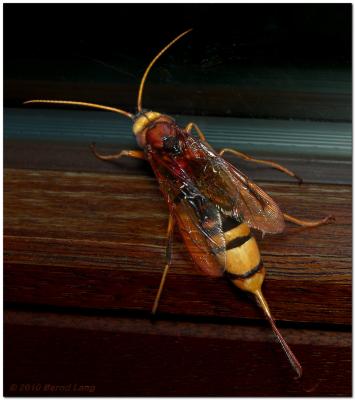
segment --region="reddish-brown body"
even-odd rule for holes
[[[258,247],[247,225],[242,222],[242,215],[235,219],[223,210],[223,201],[227,206],[228,198],[233,199],[233,194],[228,196],[228,191],[221,189],[220,198],[210,197],[209,184],[217,187],[224,188],[231,185],[228,175],[222,173],[226,167],[232,170],[232,166],[223,159],[207,144],[192,136],[185,130],[179,127],[171,117],[163,116],[147,124],[144,132],[146,140],[144,148],[146,158],[150,162],[159,182],[163,194],[169,206],[169,210],[176,220],[183,238],[191,256],[201,271],[212,276],[220,276],[225,272],[239,288],[247,278],[251,280],[254,275],[265,275]],[[215,204],[220,201],[220,208]]]

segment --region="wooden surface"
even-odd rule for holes
[[[261,185],[291,214],[304,218],[321,217],[330,213],[336,217],[336,223],[312,230],[289,226],[284,234],[266,237],[259,242],[268,273],[264,290],[279,326],[305,367],[305,378],[296,384],[287,362],[253,299],[235,289],[223,278],[209,278],[196,271],[177,232],[175,236],[173,264],[161,301],[157,320],[151,324],[149,314],[163,270],[167,211],[154,178],[148,174],[111,174],[7,168],[5,172],[4,208],[5,314],[5,366],[5,391],[8,395],[35,394],[33,390],[19,392],[21,383],[73,384],[67,395],[83,394],[74,390],[74,383],[95,386],[94,395],[347,395],[351,392],[351,188],[346,185],[303,185],[265,182]]]
[[[151,171],[145,162],[130,160],[109,164],[96,161],[82,143],[47,142],[27,142],[16,139],[5,142],[4,209],[5,391],[6,395],[248,395],[252,396],[323,395],[351,395],[351,186],[338,183],[349,181],[348,168],[340,162],[337,170],[329,175],[329,162],[290,160],[292,168],[299,173],[306,173],[306,183],[316,176],[329,183],[307,183],[301,186],[268,169],[241,162],[237,164],[260,184],[288,213],[303,218],[316,218],[331,214],[337,219],[335,223],[313,229],[305,229],[289,225],[283,234],[258,238],[267,272],[264,291],[279,327],[303,365],[305,373],[301,381],[295,381],[287,361],[262,314],[252,298],[232,287],[226,279],[203,276],[196,270],[177,232],[174,237],[173,262],[155,321],[151,321],[150,313],[164,264],[167,209]],[[108,151],[107,144],[99,150]]]
[[[165,237],[167,210],[154,179],[148,177],[50,171],[16,170],[8,169],[5,173],[5,261],[8,268],[6,278],[6,301],[28,304],[63,306],[82,308],[150,310],[164,265]],[[315,186],[277,183],[263,185],[266,190],[277,199],[282,207],[295,215],[306,218],[319,217],[332,213],[337,223],[310,230],[290,226],[283,235],[267,236],[259,243],[268,272],[265,293],[269,298],[277,319],[301,322],[348,324],[351,317],[350,298],[351,292],[349,262],[351,256],[350,227],[350,191],[349,187],[327,185]],[[173,266],[159,311],[175,314],[254,318],[263,318],[257,308],[250,305],[246,297],[234,291],[223,278],[218,279],[202,276],[195,269],[177,233],[176,235]],[[322,197],[322,212],[318,211]],[[332,208],[336,200],[338,209]],[[305,296],[308,306],[304,307]]]

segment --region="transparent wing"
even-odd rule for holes
[[[190,136],[186,138],[186,158],[189,158],[190,174],[198,189],[214,204],[218,207],[223,214],[230,216],[234,218],[241,219],[251,227],[263,232],[272,233],[278,233],[283,231],[285,226],[283,215],[276,202],[257,185],[249,179],[241,172],[217,154],[207,145],[195,138]]]
[[[258,186],[230,164],[219,159],[214,159],[209,167],[214,174],[218,174],[221,182],[215,179],[210,179],[207,187],[206,185],[206,195],[217,204],[221,208],[222,212],[235,218],[240,218],[251,227],[260,231],[270,233],[278,233],[283,231],[285,225],[283,215],[275,201]],[[216,196],[220,191],[224,193],[220,196]],[[223,186],[218,186],[220,182]]]
[[[164,164],[158,157],[152,156],[150,161],[159,183],[162,192],[169,206],[170,211],[176,219],[182,236],[191,256],[203,274],[214,276],[221,276],[225,269],[225,241],[222,226],[221,214],[218,208],[208,199],[202,194],[187,175],[185,171],[176,167],[172,168]]]

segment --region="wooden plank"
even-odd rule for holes
[[[5,326],[4,361],[7,366],[4,379],[4,393],[8,396],[44,396],[72,395],[119,396],[345,396],[351,395],[351,332],[339,332],[314,329],[283,329],[283,333],[303,364],[305,374],[301,380],[295,380],[291,368],[268,327],[238,324],[160,320],[153,322],[145,319],[108,316],[25,312],[9,310],[5,312]]]
[[[5,173],[4,220],[5,301],[9,303],[86,309],[150,311],[164,263],[167,210],[154,179],[146,176],[109,175],[89,173],[7,169]],[[315,229],[288,227],[285,234],[265,237],[260,246],[268,272],[265,288],[265,293],[277,319],[286,321],[337,324],[351,324],[351,187],[343,185],[299,185],[266,183],[263,187],[291,214],[304,218],[322,217],[330,213],[336,217],[336,223]],[[200,275],[195,269],[179,237],[176,233],[173,265],[160,306],[160,313],[190,316],[205,316],[221,318],[262,318],[261,312],[246,295],[235,290],[223,278],[215,279]]]

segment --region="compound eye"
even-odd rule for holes
[[[163,149],[167,152],[173,155],[177,155],[181,153],[181,148],[179,139],[175,136],[166,136],[162,138],[163,142]]]

